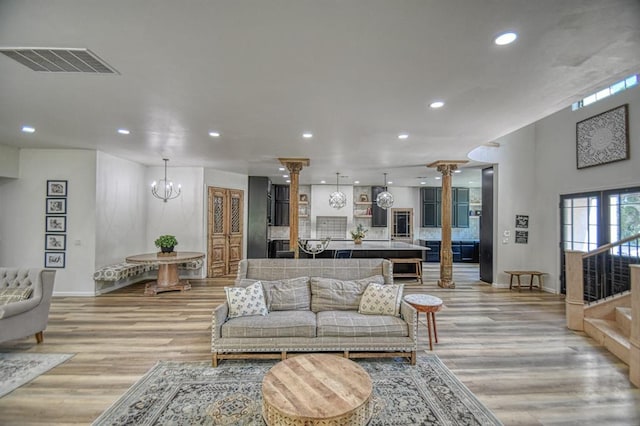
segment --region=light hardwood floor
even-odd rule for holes
[[[406,283],[405,293],[429,293],[442,298],[446,306],[437,315],[439,344],[434,345],[434,351],[465,385],[507,425],[640,425],[640,391],[629,383],[627,367],[585,335],[567,330],[564,321],[564,302],[561,296],[526,290],[497,289],[478,281],[477,265],[456,264],[454,270],[455,289],[440,289],[435,284],[438,274],[436,264],[425,264],[425,284]],[[143,297],[143,284],[136,285],[96,298],[57,297],[53,300],[49,324],[43,345],[36,345],[33,337],[0,344],[0,352],[74,353],[72,359],[0,399],[0,425],[38,425],[89,424],[116,400],[150,368],[159,360],[210,361],[210,311],[224,299],[223,285],[231,285],[232,279],[192,280],[193,289],[187,292],[164,293],[155,297]],[[428,350],[425,317],[421,314],[420,351]]]

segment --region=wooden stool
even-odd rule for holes
[[[443,301],[439,298],[434,296],[422,294],[409,294],[404,297],[404,300],[416,309],[419,315],[420,312],[424,312],[427,319],[427,323],[429,339],[429,346],[432,351],[432,338],[431,329],[433,326],[433,332],[435,339],[435,343],[438,343],[436,321],[434,313],[442,309]]]
[[[414,266],[415,270],[414,272],[404,272],[400,273],[396,272],[394,267],[393,277],[410,277],[414,278],[422,284],[423,284],[422,271],[422,258],[389,258],[393,265],[398,264],[409,264]]]
[[[504,271],[505,273],[510,274],[510,284],[509,289],[511,290],[513,286],[513,280],[514,276],[517,277],[517,286],[520,291],[521,287],[521,281],[520,279],[521,275],[531,275],[530,280],[529,287],[530,291],[532,290],[534,277],[537,277],[538,283],[537,288],[541,290],[543,285],[542,276],[545,273],[538,271],[530,271],[525,270],[521,271]]]

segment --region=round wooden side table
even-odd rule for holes
[[[265,422],[269,425],[298,425],[302,426],[321,425],[365,425],[369,422],[372,412],[371,402],[372,388],[371,378],[364,369],[351,360],[334,355],[324,354],[306,354],[292,357],[278,363],[267,372],[262,383],[263,404],[262,411]]]
[[[409,294],[404,297],[404,300],[418,311],[418,316],[420,312],[424,312],[426,316],[428,330],[430,351],[432,348],[432,334],[431,330],[433,327],[433,333],[435,338],[435,342],[438,343],[435,313],[441,310],[444,302],[439,298],[434,296],[423,294]]]

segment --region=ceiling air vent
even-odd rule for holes
[[[42,72],[96,73],[113,74],[118,74],[117,70],[112,67],[103,61],[96,55],[88,49],[66,48],[0,48],[0,52],[35,71]]]

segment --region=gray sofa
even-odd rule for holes
[[[215,308],[212,317],[212,365],[216,367],[219,361],[225,359],[258,358],[286,359],[288,352],[340,352],[347,358],[380,357],[406,357],[414,365],[417,348],[417,311],[405,302],[399,302],[399,315],[375,315],[358,313],[358,304],[368,283],[393,284],[392,262],[384,259],[244,259],[239,264],[235,287],[246,287],[261,280],[269,310],[269,314],[229,318],[229,306],[227,301]],[[293,289],[289,285],[304,289],[302,282],[306,285],[306,294],[294,301],[295,307],[287,308],[287,302],[278,309],[275,301],[284,294],[284,298],[291,297],[289,292],[272,293],[280,289]],[[347,300],[341,300],[341,294],[321,290],[327,286],[349,289]]]
[[[43,339],[43,332],[47,326],[48,318],[56,271],[37,268],[25,269],[0,267],[0,298],[4,304],[0,304],[0,342],[21,338],[34,334],[37,343],[41,343]]]

